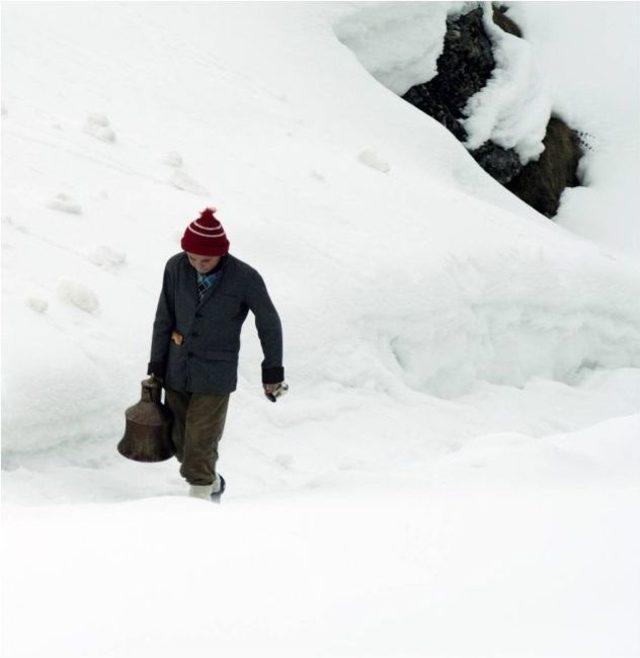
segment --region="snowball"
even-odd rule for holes
[[[84,285],[66,277],[61,277],[58,282],[57,291],[58,295],[61,300],[78,308],[88,313],[94,313],[98,308],[99,304],[98,299],[94,292]]]
[[[359,153],[358,158],[359,161],[369,167],[384,173],[388,173],[390,170],[390,166],[387,162],[380,158],[378,154],[372,149],[365,149]]]
[[[82,207],[71,198],[71,197],[64,193],[58,193],[55,197],[46,204],[47,207],[52,209],[57,210],[71,214],[82,214]]]

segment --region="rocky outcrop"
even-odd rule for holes
[[[560,119],[551,116],[543,142],[545,149],[538,160],[530,162],[514,177],[505,186],[525,202],[549,218],[553,217],[558,211],[560,196],[565,187],[574,187],[580,184],[576,173],[579,160],[582,154],[582,149],[580,137]]]
[[[466,118],[462,111],[470,98],[485,86],[495,66],[491,41],[483,28],[483,8],[479,7],[463,15],[447,19],[447,28],[443,51],[437,62],[438,74],[428,82],[411,87],[402,97],[443,124],[461,141],[466,141],[468,136],[461,120]],[[545,149],[538,159],[523,166],[515,150],[504,148],[490,140],[469,152],[484,170],[524,201],[549,218],[557,213],[560,196],[565,187],[578,185],[577,164],[583,153],[581,137],[559,118],[551,116],[543,142]],[[506,5],[493,5],[493,22],[502,29],[522,39],[522,31],[506,14]]]
[[[460,121],[464,116],[461,111],[467,103],[468,99],[484,87],[495,66],[491,43],[482,26],[482,9],[478,8],[454,20],[448,19],[443,52],[437,62],[438,74],[428,82],[411,87],[402,97],[443,124],[461,141],[466,140],[467,134]]]

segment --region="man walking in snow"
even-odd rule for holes
[[[167,260],[153,328],[152,346],[148,374],[158,377],[165,389],[165,402],[174,415],[172,435],[181,474],[190,485],[190,495],[218,501],[225,487],[224,479],[217,473],[218,445],[223,433],[230,394],[237,388],[237,371],[241,328],[250,309],[253,313],[264,356],[261,375],[265,395],[274,402],[285,391],[281,321],[260,274],[252,267],[229,253],[229,243],[222,225],[214,215],[216,208],[208,208],[186,228],[181,243],[182,251]]]

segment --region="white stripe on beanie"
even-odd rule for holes
[[[224,230],[221,227],[221,232],[216,234],[199,232],[200,231],[193,228],[193,222],[188,228],[188,230],[195,234],[208,238],[222,237],[226,237]]]

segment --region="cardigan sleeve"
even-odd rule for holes
[[[264,281],[261,275],[254,270],[248,284],[247,291],[247,303],[255,318],[255,322],[263,352],[264,358],[261,364],[263,383],[278,383],[284,381],[283,354],[283,341],[281,320],[269,295]]]
[[[175,294],[173,282],[173,278],[167,264],[164,271],[162,287],[157,306],[153,327],[150,359],[147,374],[154,373],[161,376],[165,374],[167,358],[171,333],[175,325],[175,311],[174,298]]]

